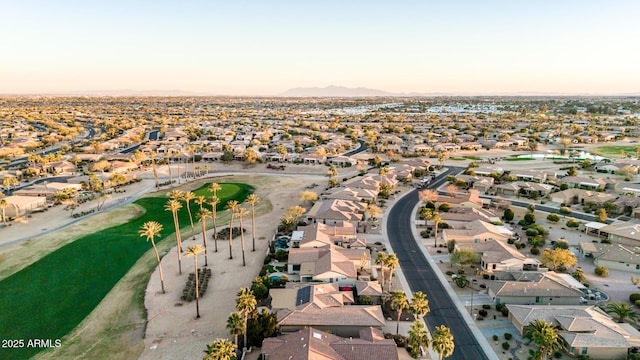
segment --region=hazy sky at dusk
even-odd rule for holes
[[[561,93],[640,93],[640,1],[423,1],[301,1],[48,1],[2,1],[0,30],[0,93],[25,93],[128,89],[141,90],[180,90],[223,95],[272,95],[296,87],[337,85],[374,88],[397,92],[441,92],[459,94],[481,94],[522,92]]]

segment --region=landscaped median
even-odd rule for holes
[[[172,213],[163,210],[168,198],[161,195],[139,199],[135,203],[145,209],[145,213],[129,222],[87,235],[47,255],[43,258],[0,282],[0,337],[3,341],[3,346],[0,350],[0,359],[21,359],[28,358],[49,347],[64,346],[62,338],[76,327],[100,302],[112,288],[147,251],[153,251],[151,245],[137,233],[145,221],[157,221],[163,225],[162,241],[174,233]],[[216,208],[223,210],[228,200],[234,199],[241,203],[252,191],[252,187],[246,184],[232,183],[219,183],[223,188],[216,193],[221,201]],[[184,208],[179,214],[182,227],[189,225],[189,217]],[[210,198],[211,194],[207,191],[208,183],[193,192]],[[193,214],[197,213],[199,206],[192,201],[190,205]],[[4,346],[4,340],[11,340],[11,346]]]

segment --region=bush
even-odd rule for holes
[[[504,220],[508,221],[512,221],[514,217],[514,212],[511,208],[506,208],[503,215],[504,219]]]
[[[486,317],[488,314],[488,312],[484,309],[480,309],[478,313],[479,313],[480,316]]]
[[[636,300],[634,303],[636,307],[640,307],[640,300]]]
[[[482,307],[484,309],[488,310],[492,307],[488,304],[483,304]]]
[[[571,275],[578,281],[582,283],[583,282],[586,280],[586,277],[582,269],[576,269]]]
[[[530,253],[533,255],[539,255],[540,253],[540,249],[537,247],[533,247],[530,249]]]
[[[511,340],[513,337],[514,336],[510,333],[506,333],[505,332],[504,337],[507,340]]]
[[[560,214],[566,215],[571,214],[572,210],[569,207],[563,206],[559,209]]]
[[[629,297],[630,302],[634,303],[639,300],[640,300],[640,293],[631,293]]]
[[[275,259],[279,261],[286,261],[288,258],[288,252],[284,250],[280,249],[276,251],[275,255]]]
[[[502,315],[505,317],[507,317],[509,313],[508,308],[504,307],[501,310]]]
[[[501,311],[505,306],[504,304],[496,304],[495,308],[496,308],[497,311]]]
[[[494,334],[492,338],[493,338],[494,341],[498,341],[499,339],[498,335],[496,335]]]
[[[569,246],[568,241],[564,240],[559,240],[555,242],[553,246],[553,249],[559,248],[562,249],[569,249]]]
[[[488,280],[490,276],[488,275],[490,274],[485,273],[482,275],[483,279],[487,280],[487,278]]]
[[[533,224],[536,222],[536,218],[533,212],[527,212],[524,217],[524,220],[525,224],[530,225],[528,224]]]
[[[557,359],[563,358],[562,357],[562,353],[557,351],[555,353],[554,351],[553,357]]]
[[[451,208],[451,206],[450,204],[445,202],[446,203],[442,203],[438,208],[439,211],[444,212],[449,212]]]
[[[526,235],[529,237],[533,237],[538,235],[539,233],[536,229],[532,228],[530,228],[526,230]]]
[[[546,219],[551,222],[557,223],[560,219],[560,216],[556,214],[552,213],[553,214],[549,214]]]
[[[446,275],[449,275],[450,276],[454,274],[454,272],[449,270],[447,272],[446,270]]]
[[[596,266],[594,272],[597,276],[604,277],[608,276],[608,270],[606,267],[602,266]]]
[[[508,350],[510,348],[510,344],[508,342],[504,342],[502,343],[502,347],[504,350]]]
[[[426,238],[430,237],[430,231],[428,230],[424,230],[420,232],[421,237]]]
[[[569,219],[566,224],[567,227],[572,228],[576,228],[581,224],[575,219]]]

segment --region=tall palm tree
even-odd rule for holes
[[[178,212],[182,206],[178,200],[172,199],[167,202],[164,209],[171,212],[173,216],[175,230],[176,232],[176,238],[178,249],[177,249],[179,269],[179,274],[182,274],[181,265],[181,253],[183,252],[180,231],[179,223],[178,218]]]
[[[167,197],[173,200],[181,200],[183,196],[184,193],[180,190],[177,189],[167,192]]]
[[[197,215],[201,223],[202,227],[202,232],[203,244],[204,248],[205,262],[204,266],[207,267],[208,265],[207,245],[206,232],[206,219],[210,217],[211,217],[211,213],[210,209],[202,208],[200,212]]]
[[[397,312],[397,324],[396,335],[400,334],[399,333],[399,323],[403,310],[408,309],[409,305],[406,295],[403,291],[395,291],[392,296],[391,301],[391,308]]]
[[[454,339],[449,328],[443,325],[438,327],[437,326],[431,341],[431,346],[434,351],[439,354],[439,359],[441,360],[452,355],[455,348]]]
[[[248,211],[244,208],[239,206],[238,207],[236,211],[236,216],[238,217],[239,221],[240,230],[241,236],[241,240],[242,256],[243,266],[246,266],[245,255],[244,233],[243,224],[243,217],[247,215]]]
[[[226,205],[226,209],[230,211],[231,212],[231,216],[229,226],[229,244],[230,258],[228,259],[233,259],[232,252],[233,227],[234,214],[235,215],[236,214],[239,204],[237,200],[229,200]]]
[[[187,256],[193,256],[194,260],[195,285],[195,290],[196,310],[197,314],[196,318],[200,318],[199,309],[199,283],[198,274],[197,257],[200,253],[204,251],[204,249],[201,245],[197,244],[189,246],[185,254]]]
[[[380,250],[377,254],[375,261],[375,264],[380,266],[380,271],[381,287],[383,293],[384,291],[384,275],[386,259],[386,253]]]
[[[194,145],[190,145],[188,148],[188,152],[192,154],[192,162],[193,172],[193,176],[194,180],[196,178],[195,161],[195,157],[198,147]]]
[[[385,266],[389,269],[389,285],[388,287],[389,291],[391,290],[392,282],[393,275],[395,268],[399,267],[399,262],[397,256],[392,253],[387,255],[385,262]]]
[[[195,239],[194,227],[192,215],[190,207],[190,201],[196,199],[196,195],[192,192],[188,191],[183,194],[182,198],[185,202],[189,217],[190,221],[191,229],[191,234],[193,238],[194,241]]]
[[[217,197],[217,191],[221,190],[222,188],[218,183],[214,182],[209,185],[208,190],[210,192],[213,194],[213,197]]]
[[[413,294],[413,298],[410,303],[409,311],[413,314],[418,318],[422,318],[428,313],[430,312],[429,302],[426,296],[423,292],[419,291]]]
[[[442,221],[442,217],[441,216],[437,211],[433,210],[430,210],[425,212],[425,218],[426,218],[434,223],[435,234],[434,239],[434,247],[438,246],[437,245],[438,231],[439,225]]]
[[[562,339],[555,327],[543,320],[537,319],[525,326],[524,337],[538,345],[538,354],[542,360],[546,360],[548,355],[552,354],[555,351],[561,349]]]
[[[260,199],[256,194],[252,193],[246,198],[245,202],[251,206],[252,226],[252,251],[255,251],[255,242],[256,238],[255,233],[255,206],[260,200]]]
[[[151,241],[156,256],[161,284],[162,293],[165,294],[164,281],[163,274],[160,261],[160,257],[154,240],[155,237],[159,237],[163,227],[161,224],[155,221],[150,221],[144,223],[139,231],[139,235],[142,237],[146,237],[147,241]]]
[[[428,331],[427,331],[424,322],[417,320],[413,322],[408,333],[409,337],[408,343],[410,352],[413,357],[416,358],[420,355],[421,352],[420,347],[423,346],[428,349],[429,343]]]
[[[195,198],[195,202],[199,205],[199,211],[202,212],[203,210],[203,206],[206,202],[206,200],[205,196],[200,195]]]
[[[247,330],[248,318],[250,314],[254,311],[257,305],[257,301],[251,289],[247,288],[241,288],[240,292],[237,294],[236,301],[236,310],[243,315],[245,324],[244,339],[243,347],[246,349],[247,347]]]
[[[170,179],[169,184],[171,186],[173,182],[172,178],[171,161],[171,157],[174,151],[170,150],[165,153],[165,160],[167,163],[169,175]]]
[[[154,178],[155,187],[157,188],[159,187],[159,183],[157,170],[156,165],[156,158],[157,154],[156,153],[152,151],[149,155],[150,159],[151,159],[153,172]]]
[[[230,332],[230,334],[234,336],[234,342],[237,347],[238,344],[238,336],[243,333],[244,333],[245,329],[244,319],[242,318],[241,314],[237,312],[232,312],[227,319],[226,329]]]
[[[205,356],[203,360],[236,360],[236,352],[237,346],[227,339],[220,338],[215,340],[212,344],[207,344],[205,351]]]
[[[217,242],[218,238],[217,229],[217,205],[218,205],[220,201],[217,197],[213,196],[210,202],[210,203],[212,210],[212,216],[214,231],[214,242],[215,252],[218,252]]]
[[[2,220],[3,224],[6,224],[6,209],[9,205],[9,204],[6,199],[2,198],[1,200],[0,198],[0,207],[2,210]]]
[[[614,302],[606,305],[604,309],[608,314],[614,314],[618,323],[623,323],[627,318],[635,322],[637,321],[640,315],[629,305],[621,302]]]

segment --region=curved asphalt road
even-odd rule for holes
[[[463,318],[427,260],[413,237],[411,213],[419,200],[418,191],[414,190],[396,202],[389,212],[387,223],[387,232],[389,241],[399,260],[399,264],[412,292],[421,291],[428,296],[431,312],[424,318],[431,333],[435,332],[435,327],[443,324],[449,328],[454,336],[455,348],[453,355],[447,359],[489,359],[486,355]],[[452,169],[450,169],[429,185],[430,188],[439,186]]]

